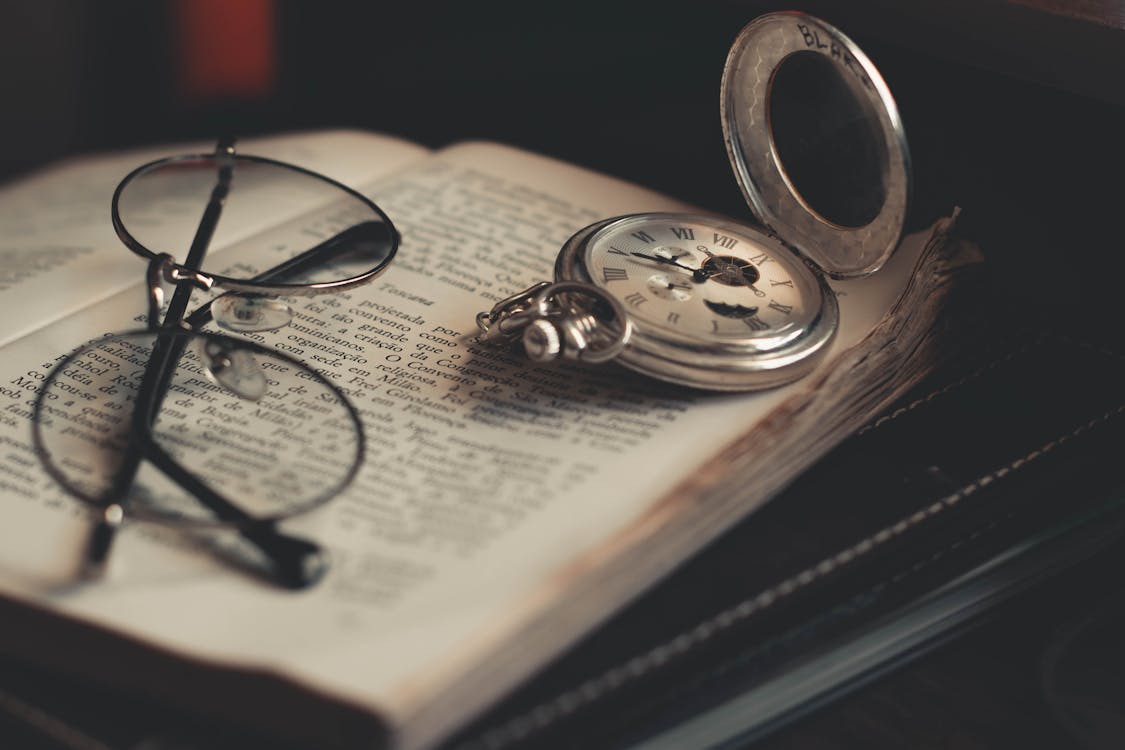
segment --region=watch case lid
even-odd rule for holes
[[[775,12],[758,17],[741,31],[728,54],[721,85],[721,116],[726,146],[737,180],[754,215],[771,231],[833,278],[852,278],[876,272],[893,254],[903,234],[911,191],[911,166],[905,133],[894,99],[877,69],[855,43],[830,24],[801,12]]]

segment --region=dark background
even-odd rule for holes
[[[514,144],[636,181],[715,211],[748,215],[727,163],[718,117],[718,87],[727,47],[743,24],[764,10],[792,6],[815,12],[853,36],[881,68],[903,112],[914,159],[919,218],[928,218],[956,203],[990,255],[1005,291],[1036,307],[1048,287],[1067,300],[1059,315],[1093,306],[1095,322],[1112,315],[1122,265],[1119,221],[1125,62],[1125,12],[1113,0],[951,0],[823,2],[543,3],[214,2],[199,0],[85,3],[63,0],[0,3],[0,181],[69,154],[174,140],[341,126],[391,132],[433,147],[477,137]],[[212,29],[248,23],[234,8],[261,5],[273,65],[256,91],[202,91],[190,82],[191,49],[207,51],[207,28],[190,41],[185,20],[213,4]]]
[[[1023,311],[1121,341],[1120,285],[1125,269],[1121,223],[1125,169],[1125,10],[1114,0],[953,0],[820,2],[544,3],[495,4],[282,2],[263,5],[271,64],[257,85],[208,90],[192,83],[184,21],[194,0],[159,2],[0,2],[0,182],[72,154],[159,142],[328,127],[357,127],[395,134],[435,147],[466,139],[492,139],[538,151],[653,187],[711,210],[745,218],[747,211],[728,165],[719,123],[718,87],[727,48],[743,24],[765,10],[788,6],[820,14],[857,40],[883,72],[902,109],[915,163],[918,216],[926,217],[954,204],[963,206],[966,228],[988,256],[995,292],[1016,315]],[[915,668],[777,739],[781,746],[866,747],[1002,747],[1066,735],[1038,733],[1044,724],[1034,667],[1055,629],[1071,627],[1093,603],[1062,587]],[[1064,600],[1074,619],[1053,605]]]

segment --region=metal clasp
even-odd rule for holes
[[[481,331],[478,340],[483,342],[512,341],[520,337],[527,357],[535,362],[548,362],[560,357],[592,363],[605,362],[619,355],[632,336],[633,326],[620,302],[598,287],[582,282],[540,282],[498,303],[490,311],[477,314],[477,324]]]

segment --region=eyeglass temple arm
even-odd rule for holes
[[[198,272],[209,247],[222,212],[233,176],[233,160],[220,165],[217,183],[213,189],[182,268],[189,272]],[[155,389],[152,401],[154,407],[149,414],[148,424],[152,423],[166,393],[172,369],[182,353],[182,345],[170,340],[158,339],[154,346],[153,354],[145,374],[144,383],[138,395],[138,400],[147,396],[146,387]],[[162,327],[181,327],[192,294],[196,285],[196,278],[186,277],[177,282],[168,310],[162,323]],[[222,139],[216,147],[216,154],[225,154],[233,158],[234,150],[234,139]],[[163,351],[168,345],[179,349],[175,357],[167,357]],[[153,264],[148,271],[153,274]]]
[[[87,552],[88,573],[99,572],[104,566],[124,510],[124,499],[131,486],[144,451],[136,442],[139,436],[148,433],[168,389],[175,364],[183,354],[183,341],[158,339],[154,347],[136,403],[152,403],[149,409],[139,409],[133,414],[137,421],[132,432],[129,456],[122,466],[113,489],[107,496],[103,515],[92,533]],[[254,277],[254,281],[277,280],[291,274],[299,273],[325,260],[349,245],[345,240],[351,234],[365,225],[358,225],[336,235],[285,262]],[[160,285],[174,261],[170,255],[163,255],[150,262],[147,275],[149,291],[149,314],[150,328],[155,326],[163,300],[163,293]],[[193,252],[204,243],[209,243],[218,217],[217,209],[213,207],[218,196],[214,192],[192,246]],[[183,314],[172,307],[178,298],[190,298],[192,281],[181,278],[164,324],[178,319]],[[194,331],[211,321],[211,302],[207,302],[191,314],[185,321]],[[369,222],[383,228],[386,232],[385,225]],[[278,546],[276,541],[266,543]],[[222,187],[221,180],[215,191]],[[262,530],[252,532],[261,535]]]
[[[163,393],[155,393],[149,376],[160,372],[182,356],[186,339],[177,337],[173,339],[159,339],[137,398],[128,456],[116,478],[114,488],[108,493],[105,512],[91,535],[87,555],[88,572],[98,571],[104,566],[117,528],[123,519],[126,498],[142,458],[148,458],[160,470],[211,511],[218,519],[238,524],[239,534],[252,543],[269,559],[277,579],[284,586],[291,589],[305,588],[317,582],[328,569],[326,553],[314,543],[282,534],[269,522],[257,522],[248,514],[177,464],[151,437],[151,424],[160,406],[153,402],[162,400]]]
[[[146,434],[149,451],[135,450],[136,459],[119,474],[119,488],[112,495],[120,502],[131,485],[141,453],[145,453],[170,477],[223,520],[247,522],[251,518],[229,501],[217,494],[191,474],[182,470],[151,440],[150,429],[169,386],[174,364],[183,355],[183,342],[178,340],[157,340],[137,403],[145,403],[151,391],[150,408],[138,410],[135,414],[146,414],[147,418],[135,424],[134,435]],[[241,535],[256,545],[272,562],[279,581],[288,588],[304,588],[317,582],[327,569],[326,555],[320,547],[308,541],[280,534],[271,524],[243,525],[238,529]],[[388,230],[385,224],[368,222],[350,228],[276,266],[253,277],[252,281],[277,281],[302,272],[330,260],[334,255],[349,247],[354,234],[377,228],[384,235]],[[103,562],[108,554],[121,515],[110,512],[101,522],[91,538],[91,561]],[[172,258],[168,256],[153,261],[149,266],[150,308],[149,321],[155,321],[162,302],[160,283]],[[185,321],[191,329],[197,330],[211,321],[210,300],[193,312]],[[181,283],[176,292],[186,287],[189,298],[191,289],[189,283]],[[165,324],[171,320],[174,311],[171,306]],[[150,376],[161,378],[155,385],[149,380]]]
[[[124,511],[128,489],[132,484],[144,454],[136,442],[154,420],[168,386],[172,367],[182,353],[182,348],[174,341],[157,338],[138,395],[137,403],[152,403],[153,408],[147,412],[141,409],[133,411],[134,428],[131,432],[128,452],[118,472],[113,490],[105,497],[103,516],[93,530],[87,550],[87,573],[96,574],[103,570]],[[217,181],[196,231],[183,267],[190,271],[198,271],[206,254],[220,218],[233,176],[233,161],[221,162]],[[195,284],[186,280],[177,284],[162,325],[180,327]],[[234,141],[225,138],[216,146],[216,153],[234,157]],[[168,348],[178,348],[173,358]],[[150,313],[154,296],[150,290]]]
[[[135,402],[125,455],[110,487],[102,499],[102,513],[91,533],[86,549],[84,575],[89,578],[100,577],[104,572],[117,530],[124,518],[128,505],[127,499],[141,462],[149,452],[148,447],[151,442],[151,425],[155,419],[156,410],[151,405],[162,400],[153,396],[166,393],[168,380],[164,375],[172,370],[170,363],[178,360],[184,351],[179,341],[156,338]]]
[[[223,209],[224,203],[229,191],[233,175],[233,162],[223,164],[219,169],[218,181],[214,187],[195,234],[187,256],[181,267],[190,272],[199,271],[212,239]],[[163,322],[163,326],[178,326],[183,319],[192,294],[194,290],[194,282],[185,279],[184,283],[178,283]],[[222,149],[233,156],[233,141],[224,149],[221,141],[215,152],[218,153]]]
[[[239,534],[258,548],[270,560],[276,580],[288,589],[302,589],[317,583],[329,568],[328,555],[320,546],[310,541],[280,533],[271,521],[258,521],[220,494],[214,491],[194,474],[184,469],[151,439],[146,441],[148,457],[158,469],[188,492],[223,521],[234,523]]]

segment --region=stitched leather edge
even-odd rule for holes
[[[836,570],[851,563],[922,523],[955,506],[978,491],[1036,461],[1079,436],[1125,413],[1125,404],[1121,404],[1028,452],[1023,456],[978,478],[948,495],[880,530],[847,548],[755,595],[704,620],[673,638],[541,703],[468,741],[457,745],[455,750],[501,750],[627,684],[631,683],[759,612],[764,610]]]

